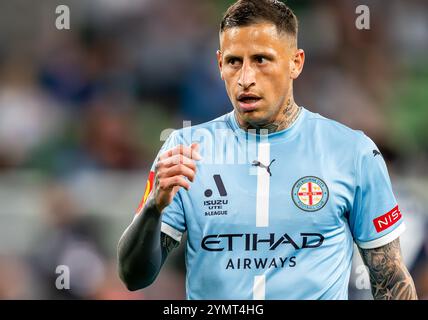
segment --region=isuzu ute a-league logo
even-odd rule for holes
[[[308,176],[300,179],[295,183],[292,189],[292,197],[293,201],[297,207],[305,211],[311,212],[319,210],[324,207],[328,200],[329,195],[329,191],[327,186],[324,181],[317,177],[312,176]]]
[[[221,177],[219,174],[215,174],[213,177],[220,198],[207,200],[204,201],[205,216],[227,215],[227,211],[225,207],[228,203],[228,199],[225,199],[227,192]],[[209,198],[213,196],[213,191],[210,189],[206,189],[204,192],[205,198]]]

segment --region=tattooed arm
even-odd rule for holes
[[[142,211],[125,231],[119,241],[118,250],[119,275],[129,290],[133,291],[144,288],[153,283],[157,276],[170,251],[174,248],[178,246],[179,243],[167,235],[161,232],[161,215],[154,203],[154,199],[149,197],[148,202]]]
[[[381,247],[372,249],[359,249],[364,262],[369,270],[370,280],[372,289],[372,293],[375,300],[417,300],[417,296],[414,283],[402,259],[399,238],[390,243]]]

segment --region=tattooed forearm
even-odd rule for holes
[[[399,239],[397,239],[392,242],[384,246],[373,249],[360,249],[361,256],[369,269],[370,279],[373,297],[377,300],[416,300],[417,297],[414,283],[407,269],[402,260],[400,249]]]

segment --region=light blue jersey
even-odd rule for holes
[[[162,217],[162,231],[180,242],[183,233],[187,231],[186,252],[186,290],[188,299],[347,299],[354,240],[361,248],[375,248],[386,244],[397,238],[404,230],[404,224],[394,196],[385,163],[375,144],[364,134],[302,108],[299,117],[290,128],[273,134],[259,135],[243,131],[238,125],[233,112],[203,124],[174,131],[162,147],[160,153],[178,144],[188,145],[199,141],[202,160],[197,162],[196,178],[189,191],[181,188],[170,205],[164,209]]]

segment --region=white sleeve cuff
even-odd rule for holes
[[[181,242],[182,234],[183,233],[179,231],[167,224],[163,222],[161,224],[161,232],[165,233],[166,234],[175,240],[179,242]]]
[[[391,242],[396,239],[404,232],[406,228],[404,222],[402,222],[398,227],[391,232],[377,239],[370,241],[364,242],[356,241],[357,245],[361,248],[364,249],[372,249],[380,247],[385,245]]]

